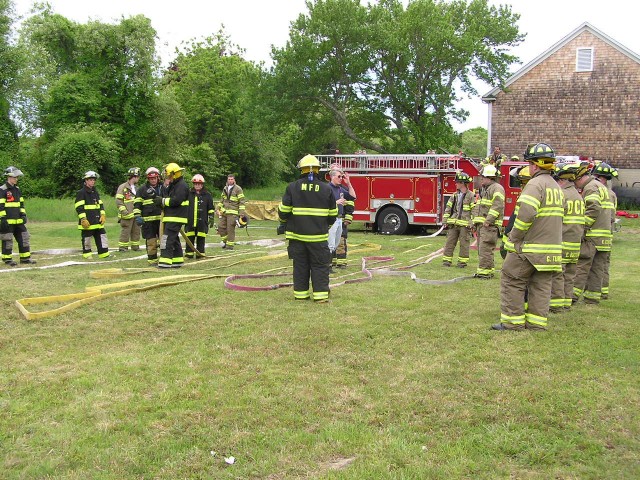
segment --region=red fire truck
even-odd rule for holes
[[[424,155],[410,154],[377,155],[361,154],[337,154],[335,155],[316,155],[321,163],[321,169],[327,171],[332,164],[338,164],[348,173],[357,195],[355,205],[354,220],[364,222],[373,228],[386,233],[402,235],[412,225],[437,228],[442,225],[442,219],[448,198],[456,192],[454,177],[457,171],[462,171],[474,178],[475,191],[478,191],[480,165],[478,161],[458,155],[428,154]],[[524,162],[504,161],[500,167],[500,181],[505,189],[505,209],[504,224],[506,224],[515,207],[515,203],[521,190],[509,173],[513,167],[525,164]]]

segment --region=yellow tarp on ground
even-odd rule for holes
[[[278,220],[278,209],[279,201],[248,201],[246,204],[246,213],[250,218],[260,220]]]

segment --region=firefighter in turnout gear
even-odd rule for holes
[[[594,177],[601,183],[607,187],[609,194],[610,200],[606,207],[612,210],[611,215],[611,221],[612,241],[614,231],[617,207],[617,196],[611,187],[609,186],[608,181],[618,176],[617,169],[604,162],[601,162],[594,167],[593,172]],[[601,293],[602,291],[601,300],[606,300],[609,296],[609,274],[611,254],[611,251],[607,256],[604,272]]]
[[[498,177],[498,170],[492,165],[487,165],[482,169],[481,187],[479,195],[480,199],[476,204],[473,210],[473,221],[477,234],[477,245],[479,261],[478,267],[474,278],[489,279],[493,277],[495,272],[494,253],[499,234],[499,227],[502,223],[504,212],[505,190],[497,181]]]
[[[469,175],[463,172],[458,172],[455,176],[455,180],[457,191],[449,199],[446,205],[443,220],[446,222],[445,227],[448,231],[443,256],[443,266],[448,267],[452,265],[453,257],[453,253],[458,242],[460,246],[457,266],[461,268],[466,267],[469,261],[469,250],[471,235],[471,213],[475,203],[475,197],[472,191],[468,187],[472,179]]]
[[[184,180],[183,173],[184,169],[175,163],[169,163],[165,168],[164,177],[170,181],[165,197],[156,196],[153,203],[163,209],[163,231],[160,241],[160,257],[158,263],[159,268],[180,268],[184,263],[183,251],[179,236],[181,230],[187,222],[189,199],[189,188]]]
[[[531,175],[529,165],[524,165],[526,166],[513,167],[510,172],[510,177],[514,178],[516,182],[520,185],[520,188],[524,188],[529,180],[531,179]],[[500,247],[500,253],[502,258],[505,259],[508,252],[505,247],[505,246],[508,241],[508,234],[512,231],[516,216],[512,214],[509,218],[508,222],[504,229],[502,237],[502,243]],[[514,157],[518,157],[516,154]]]
[[[4,174],[6,178],[6,182],[0,186],[0,238],[2,242],[1,252],[2,256],[2,261],[7,265],[13,267],[18,264],[12,258],[14,237],[18,245],[19,259],[21,264],[35,264],[36,262],[31,260],[30,245],[30,235],[26,228],[27,218],[24,202],[24,198],[18,185],[17,186],[19,177],[23,176],[23,172],[15,167],[11,166],[5,169]]]
[[[347,229],[352,220],[356,196],[355,190],[349,181],[348,175],[337,165],[329,171],[330,179],[329,186],[333,193],[338,210],[338,217],[329,231],[329,248],[332,254],[332,265],[341,268],[346,268],[347,264]]]
[[[134,206],[137,185],[140,175],[140,169],[136,167],[128,169],[128,180],[119,186],[116,193],[115,199],[121,230],[118,246],[120,251],[127,251],[130,246],[132,250],[139,251],[140,227],[135,221]]]
[[[158,251],[160,226],[162,211],[161,207],[155,205],[154,200],[156,196],[162,196],[162,187],[160,183],[160,173],[158,169],[154,167],[149,167],[146,171],[147,183],[141,187],[137,189],[133,212],[136,224],[140,227],[142,236],[145,240],[149,265],[154,265],[158,263]]]
[[[306,155],[297,163],[302,175],[298,180],[288,185],[278,209],[281,224],[277,233],[284,233],[289,242],[288,247],[289,258],[293,259],[293,280],[294,298],[298,300],[310,299],[311,295],[309,284],[310,277],[313,290],[313,300],[317,302],[327,302],[329,295],[329,276],[331,257],[328,245],[328,229],[336,220],[338,213],[336,201],[330,187],[319,179],[320,162],[314,155]]]
[[[230,173],[227,177],[227,182],[221,194],[221,199],[217,207],[217,212],[219,216],[219,222],[218,231],[221,237],[223,244],[222,248],[233,250],[235,243],[235,237],[236,221],[240,216],[244,216],[246,212],[245,200],[245,196],[241,187],[236,184],[234,175]]]
[[[210,193],[204,187],[204,177],[197,173],[192,179],[193,188],[189,191],[189,210],[187,219],[186,234],[199,253],[204,255],[205,251],[206,237],[209,230],[209,225],[213,223],[214,208],[213,199]],[[192,259],[196,255],[193,249],[187,243],[185,256]]]
[[[574,183],[576,178],[585,174],[588,168],[578,161],[569,161],[556,164],[554,176],[564,195],[562,238],[562,272],[554,272],[553,277],[550,306],[550,312],[557,313],[570,309],[573,292],[573,285],[580,249],[581,240],[584,233],[585,215],[585,206],[583,198],[577,190]]]
[[[94,171],[87,171],[83,176],[84,185],[82,189],[77,192],[75,203],[75,208],[78,218],[78,228],[81,232],[82,246],[82,254],[85,259],[90,259],[92,254],[91,245],[92,237],[95,242],[99,258],[109,257],[109,250],[106,232],[104,225],[106,220],[106,216],[103,203],[98,192],[95,188],[96,179],[100,176]]]
[[[520,330],[525,329],[546,330],[553,273],[561,271],[562,249],[563,193],[551,175],[554,170],[555,153],[551,147],[543,143],[528,145],[523,158],[528,161],[532,178],[527,183],[517,201],[514,225],[506,245],[508,253],[502,267],[501,282],[501,323],[491,326],[496,330]],[[525,291],[528,291],[528,303],[525,309]]]
[[[581,243],[579,260],[576,267],[572,303],[577,302],[583,295],[585,303],[598,304],[601,298],[604,274],[612,242],[611,217],[613,213],[612,202],[607,187],[590,175],[584,174],[575,181],[577,188],[582,189],[582,196],[585,202],[585,232]]]

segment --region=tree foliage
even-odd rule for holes
[[[477,127],[464,131],[461,135],[462,143],[461,147],[466,155],[475,158],[484,158],[487,154],[487,149],[488,131],[482,127]]]
[[[264,185],[278,179],[285,166],[282,155],[277,150],[278,143],[273,134],[265,130],[259,116],[255,113],[259,108],[257,103],[261,74],[260,68],[241,57],[241,50],[229,42],[223,31],[201,42],[194,42],[176,57],[170,69],[165,75],[164,88],[172,94],[186,117],[188,147],[183,158],[188,162],[198,163],[194,160],[211,151],[205,156],[210,164],[200,166],[210,172],[218,172],[218,183],[226,181],[226,169],[231,169],[245,185]],[[199,147],[206,144],[210,149]]]
[[[508,68],[517,58],[506,53],[506,47],[517,45],[523,38],[515,25],[519,16],[505,6],[489,6],[487,0],[456,1],[410,0],[406,8],[400,0],[384,0],[364,7],[359,0],[318,0],[307,2],[308,14],[302,14],[292,23],[288,45],[272,52],[274,63],[272,74],[280,108],[285,118],[300,118],[310,115],[330,116],[348,137],[362,147],[380,152],[391,151],[422,151],[451,143],[456,139],[449,119],[463,120],[468,113],[455,107],[459,95],[476,93],[471,82],[475,76],[492,85],[498,85],[508,75]]]
[[[46,155],[46,164],[50,166],[49,176],[57,179],[55,192],[49,192],[56,196],[73,195],[80,187],[84,172],[94,170],[101,176],[101,180],[108,192],[115,191],[125,177],[125,170],[121,167],[118,160],[120,153],[117,143],[110,138],[108,134],[95,127],[86,127],[80,130],[72,128],[62,130],[48,149]]]
[[[10,0],[0,0],[0,122],[0,163],[3,164],[13,163],[17,155],[18,145],[18,129],[10,115],[10,99],[15,76],[19,66],[19,56],[17,51],[10,41],[11,31],[13,20],[13,15],[12,4]]]

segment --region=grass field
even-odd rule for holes
[[[144,269],[147,261],[136,254],[115,252],[110,262],[37,270],[0,268],[2,313],[0,330],[0,479],[117,479],[422,479],[481,478],[631,479],[640,478],[640,339],[638,335],[639,220],[627,220],[615,239],[611,273],[611,298],[598,306],[577,304],[571,312],[551,317],[548,332],[492,332],[488,327],[499,319],[499,280],[462,282],[441,286],[421,285],[405,277],[375,275],[371,281],[333,287],[329,304],[294,302],[291,287],[255,292],[227,290],[221,277],[112,297],[59,315],[27,321],[13,304],[19,298],[82,292],[85,287],[167,276],[164,272],[128,270],[118,277],[97,279],[90,275],[108,268]],[[331,281],[361,278],[360,259],[364,256],[391,256],[393,260],[371,266],[419,264],[411,269],[419,278],[445,279],[472,274],[478,259],[473,251],[470,271],[440,268],[441,258],[425,265],[424,258],[444,244],[444,237],[430,238],[379,236],[357,228],[349,236],[351,250],[348,276]],[[291,271],[283,244],[267,247],[247,243],[228,253],[211,244],[206,252],[214,258],[190,262],[179,273],[232,274]],[[81,247],[75,222],[41,222],[37,214],[29,224],[34,250]],[[251,222],[249,234],[239,231],[239,242],[276,238],[274,222]],[[78,255],[34,254],[39,267],[82,258]],[[259,287],[289,281],[289,276],[238,281]],[[107,226],[111,246],[117,242],[118,227],[112,217]],[[30,305],[39,312],[62,305]]]

